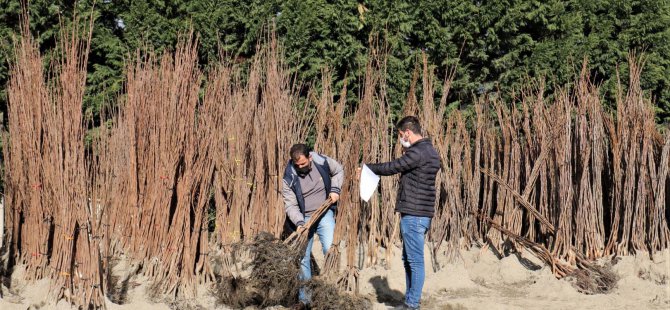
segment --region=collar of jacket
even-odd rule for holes
[[[410,146],[410,148],[413,147],[422,143],[431,143],[431,141],[429,137],[426,137],[422,138],[418,140]]]

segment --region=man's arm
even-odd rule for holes
[[[285,211],[291,222],[297,226],[301,226],[305,224],[304,217],[298,205],[297,198],[295,194],[288,184],[286,180],[283,180],[283,186],[282,195],[284,200],[285,206]]]
[[[344,170],[342,165],[338,162],[330,157],[324,156],[330,168],[331,184],[331,193],[335,193],[339,195],[341,192],[341,188],[343,183],[344,177]]]
[[[404,172],[411,170],[419,166],[421,158],[421,155],[416,151],[409,150],[399,158],[389,162],[374,164],[366,164],[371,171],[378,175],[386,176]]]

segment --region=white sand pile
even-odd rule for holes
[[[437,260],[446,266],[434,273],[431,266],[427,266],[422,304],[424,309],[615,309],[670,309],[670,249],[658,254],[651,260],[647,255],[623,257],[612,267],[621,279],[615,289],[610,294],[588,295],[580,293],[566,280],[557,280],[548,268],[529,253],[515,254],[499,259],[489,250],[474,249],[467,251],[461,251],[461,260],[447,264],[443,257]],[[390,270],[378,268],[363,270],[361,280],[363,292],[378,302],[376,309],[388,309],[400,302],[405,288],[403,268],[399,255],[390,265]],[[395,302],[377,299],[379,286],[372,283],[378,276],[389,281],[388,290],[382,295],[392,295],[397,297]]]

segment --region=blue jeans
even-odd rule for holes
[[[324,256],[332,245],[333,241],[335,226],[335,219],[333,210],[328,210],[319,221],[315,228],[310,229],[308,236],[309,240],[306,249],[305,255],[301,261],[301,272],[300,281],[308,281],[311,277],[311,255],[315,232],[318,236],[321,243]],[[309,304],[310,300],[310,294],[302,287],[299,292],[299,299],[306,304]],[[305,222],[309,221],[310,217],[305,217]]]
[[[406,279],[405,305],[412,307],[418,307],[420,302],[425,277],[424,258],[424,237],[430,227],[431,217],[425,217],[403,214],[401,217],[400,226],[403,244],[403,248],[402,257],[404,264]]]

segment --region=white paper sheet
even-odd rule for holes
[[[363,165],[363,166],[360,178],[360,195],[362,200],[368,202],[376,189],[378,185],[380,177],[370,170],[367,165]]]

